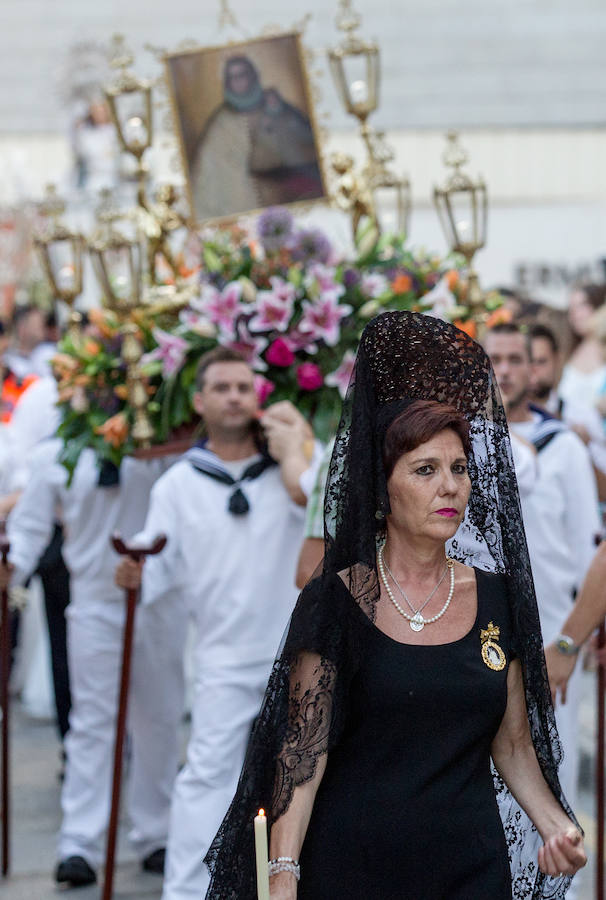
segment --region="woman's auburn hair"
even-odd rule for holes
[[[471,450],[470,426],[464,415],[453,406],[433,400],[418,399],[411,402],[390,424],[385,434],[383,449],[383,462],[386,478],[390,477],[400,457],[426,442],[445,429],[451,429],[460,437],[466,457]]]

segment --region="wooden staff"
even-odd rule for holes
[[[597,900],[604,900],[605,885],[604,880],[604,856],[606,849],[604,840],[605,834],[605,823],[604,819],[606,814],[605,797],[605,719],[606,667],[599,663],[597,671],[597,751],[596,755],[597,809],[597,836],[596,895]],[[598,632],[597,645],[599,649],[606,647],[606,623],[602,622]]]
[[[115,739],[111,810],[109,820],[102,899],[108,900],[112,898],[116,840],[120,807],[122,767],[130,677],[135,614],[138,591],[134,589],[126,589],[126,618],[123,641],[121,677]],[[111,539],[112,544],[118,555],[127,555],[136,562],[147,556],[159,553],[165,547],[167,540],[166,535],[158,535],[150,547],[136,547],[125,543],[119,535],[114,535]]]
[[[4,587],[1,591],[1,614],[0,629],[1,637],[0,648],[1,662],[0,691],[1,695],[0,702],[2,713],[2,755],[1,766],[2,770],[1,779],[2,805],[2,876],[7,877],[9,870],[9,826],[10,822],[9,777],[9,686],[11,651],[9,609],[8,602],[8,589]],[[10,545],[6,536],[5,521],[0,521],[0,552],[3,566],[6,566]]]

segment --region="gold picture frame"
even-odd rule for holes
[[[163,54],[166,79],[193,225],[222,224],[276,205],[303,207],[320,202],[330,202],[310,83],[300,31],[291,30],[222,45],[190,48]]]

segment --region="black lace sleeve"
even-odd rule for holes
[[[216,900],[253,900],[256,896],[253,820],[259,808],[267,809],[269,827],[287,811],[295,788],[313,779],[320,756],[329,752],[338,740],[342,728],[347,691],[359,660],[360,624],[356,619],[353,601],[339,577],[321,577],[313,580],[302,593],[294,611],[282,651],[274,665],[262,707],[251,736],[236,795],[206,858],[212,877],[207,897]]]

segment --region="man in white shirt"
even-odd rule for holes
[[[33,572],[50,539],[58,509],[66,532],[63,553],[71,578],[71,601],[67,610],[67,637],[72,703],[66,740],[66,768],[61,800],[63,815],[58,844],[57,881],[74,887],[94,883],[98,866],[103,860],[110,803],[114,737],[125,613],[124,593],[113,582],[118,557],[110,546],[110,536],[117,530],[127,539],[140,530],[145,520],[151,488],[168,463],[125,458],[112,485],[100,486],[99,471],[92,449],[82,452],[69,488],[66,469],[55,461],[62,443],[57,439],[41,443],[31,459],[31,478],[8,519],[9,567],[0,566],[1,583],[23,584]],[[131,760],[128,804],[132,828],[130,837],[145,869],[162,873],[171,792],[178,765],[178,734],[183,698],[182,648],[184,637],[183,618],[175,602],[137,610],[129,710]]]
[[[153,604],[165,597],[184,598],[196,626],[195,677],[191,733],[186,764],[174,785],[163,900],[200,900],[208,889],[209,875],[203,859],[233,797],[250,731],[260,706],[271,667],[297,596],[294,582],[297,554],[302,540],[306,494],[300,483],[309,473],[311,455],[320,456],[308,424],[290,403],[276,404],[259,418],[252,370],[238,353],[219,347],[202,358],[197,377],[196,409],[203,419],[208,439],[190,452],[155,484],[142,540],[160,530],[169,536],[165,551],[139,565],[124,559],[116,575],[123,587],[138,586],[142,569],[142,603]]]
[[[532,492],[522,498],[522,510],[536,590],[544,644],[555,642],[567,652],[576,653],[576,644],[561,632],[571,610],[575,593],[580,587],[595,552],[595,537],[599,531],[598,502],[594,476],[588,453],[581,440],[558,420],[532,406],[529,402],[532,372],[528,337],[512,323],[497,326],[487,333],[484,344],[492,363],[505,406],[510,430],[536,447],[538,474]],[[578,697],[579,683],[574,677],[570,683],[567,703],[556,705],[556,719],[564,753],[559,775],[564,792],[574,809],[578,764]]]
[[[546,409],[549,413],[562,419],[568,427],[576,433],[587,447],[595,471],[601,500],[606,498],[606,435],[602,418],[597,408],[589,403],[564,401],[558,394],[557,388],[561,367],[559,348],[555,335],[548,327],[542,324],[537,324],[530,329],[530,341],[532,361],[532,398],[540,406]]]
[[[13,317],[13,345],[4,353],[3,362],[17,377],[22,378],[34,374],[50,375],[50,370],[48,366],[40,366],[33,356],[40,345],[45,342],[45,315],[42,309],[33,305],[25,305],[16,307]]]

